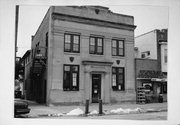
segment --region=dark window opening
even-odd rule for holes
[[[79,53],[80,51],[80,35],[70,34],[65,34],[64,39],[64,52],[68,52]]]
[[[66,91],[78,91],[79,89],[79,66],[77,65],[64,65],[64,74],[63,78],[64,76],[63,80],[64,78],[63,85],[63,90]]]
[[[124,40],[112,40],[112,55],[115,56],[124,56]]]
[[[89,53],[92,54],[103,55],[103,38],[97,37],[90,37],[89,49]]]
[[[115,91],[121,91],[125,90],[124,75],[124,68],[122,67],[113,67],[112,70],[112,89]]]

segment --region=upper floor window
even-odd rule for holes
[[[112,89],[115,91],[121,91],[125,89],[125,86],[124,83],[125,85],[124,80],[124,68],[122,67],[113,67],[112,70]]]
[[[167,49],[164,49],[164,62],[167,63]]]
[[[89,47],[90,47],[89,49],[89,53],[92,54],[103,55],[103,38],[97,37],[92,37],[91,35],[90,40]]]
[[[64,51],[67,52],[72,52],[79,53],[80,51],[80,35],[72,34],[65,34],[64,47]]]
[[[124,40],[112,40],[112,55],[115,56],[124,56]]]
[[[66,91],[78,91],[79,89],[79,66],[77,65],[64,65],[64,73],[63,80],[64,78],[63,83],[63,90]]]

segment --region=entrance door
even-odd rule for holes
[[[96,103],[99,101],[97,100],[101,98],[101,74],[92,74],[92,103]]]

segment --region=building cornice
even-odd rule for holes
[[[73,22],[85,24],[94,25],[103,27],[107,27],[119,29],[122,29],[134,31],[134,29],[137,27],[134,25],[126,24],[113,22],[102,20],[90,18],[77,16],[70,15],[58,13],[53,12],[55,13],[52,13],[52,19],[57,20],[59,20]]]

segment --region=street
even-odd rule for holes
[[[167,112],[156,112],[152,113],[145,113],[135,114],[131,114],[115,115],[103,115],[99,116],[101,115],[89,116],[59,116],[61,117],[53,116],[44,116],[34,117],[36,118],[45,119],[43,118],[48,119],[107,119],[111,120],[111,119],[113,120],[114,119],[118,120],[116,119],[123,120],[167,120]],[[25,118],[34,118],[28,115],[24,115],[24,119]],[[22,119],[23,117],[23,116],[21,117]]]
[[[82,110],[84,113],[85,107],[82,105],[78,105],[80,106],[75,105],[69,106],[62,106],[64,105],[58,106],[53,106],[35,105],[30,105],[31,112],[28,114],[19,116],[19,117],[24,118],[33,118],[37,119],[41,118],[54,119],[108,119],[135,120],[167,120],[167,103],[153,103],[149,104],[145,104],[143,105],[135,104],[116,104],[110,105],[112,104],[103,105],[103,111],[104,111],[108,112],[100,116],[98,113],[99,109],[98,108],[98,104],[91,104],[89,108],[90,113],[91,112],[94,111],[98,112],[95,114],[86,116],[82,114],[80,115],[66,115],[71,111],[76,109]],[[112,111],[114,109],[117,111],[118,108],[122,108],[123,110],[128,109],[134,109],[139,108],[143,110],[141,111],[145,111],[147,112],[142,112],[140,111],[135,113],[120,113],[122,114],[114,113],[115,114],[109,112]]]

